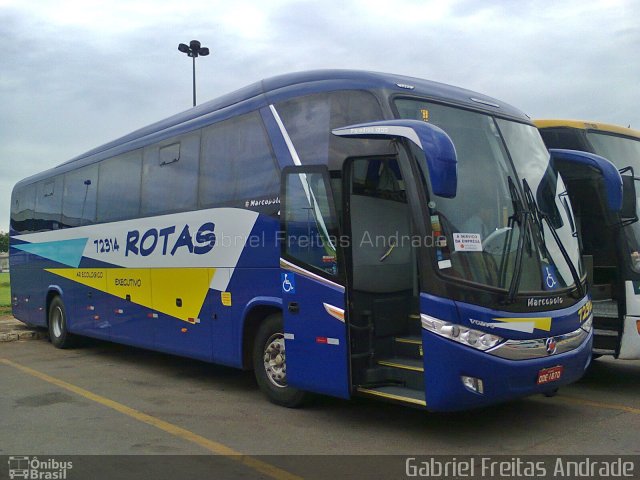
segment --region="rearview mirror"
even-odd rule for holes
[[[581,178],[589,174],[589,170],[594,175],[601,177],[604,184],[607,201],[607,207],[612,212],[620,212],[623,205],[623,181],[621,176],[617,169],[610,161],[603,157],[593,154],[581,151],[560,149],[549,149],[551,156],[551,160],[555,169],[558,170],[565,179],[570,179],[578,174]]]
[[[455,197],[457,188],[457,159],[454,144],[448,135],[440,128],[431,124],[416,120],[390,120],[354,125],[335,129],[331,132],[337,136],[348,138],[396,139],[401,138],[407,139],[419,147],[423,152],[425,156],[433,194],[443,197],[450,198]]]
[[[625,224],[633,223],[638,221],[637,204],[637,200],[635,184],[636,180],[633,169],[632,167],[627,167],[619,171],[621,175],[623,188],[622,199],[622,207],[620,213],[621,220]],[[625,174],[629,171],[629,175]]]

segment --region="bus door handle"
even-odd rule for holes
[[[288,310],[292,313],[298,313],[299,311],[299,304],[296,302],[290,302],[288,305]]]

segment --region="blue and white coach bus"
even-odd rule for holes
[[[14,316],[28,324],[48,327],[53,345],[64,349],[80,336],[93,337],[256,371],[257,382],[273,403],[297,406],[308,391],[345,398],[357,395],[371,396],[437,411],[468,409],[536,393],[550,393],[582,376],[591,358],[591,306],[562,178],[551,168],[547,149],[526,114],[482,94],[415,78],[353,71],[313,71],[270,78],[142,129],[16,184],[11,198],[11,278]]]

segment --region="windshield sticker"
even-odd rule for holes
[[[454,247],[455,251],[459,251],[480,252],[483,250],[482,244],[481,235],[477,233],[453,233],[453,237]]]
[[[544,263],[542,267],[543,287],[546,290],[554,290],[559,288],[559,283],[557,279],[557,271],[553,265],[544,265]]]
[[[439,269],[447,269],[452,267],[452,265],[451,260],[440,260],[442,261],[438,261],[438,265]]]
[[[421,112],[422,120],[426,122],[429,122],[429,110],[425,109],[421,109],[420,112]]]

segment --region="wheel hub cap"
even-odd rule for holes
[[[286,376],[286,362],[284,337],[280,332],[271,336],[268,340],[265,345],[264,355],[263,359],[265,371],[270,382],[277,387],[282,388],[287,387]]]

